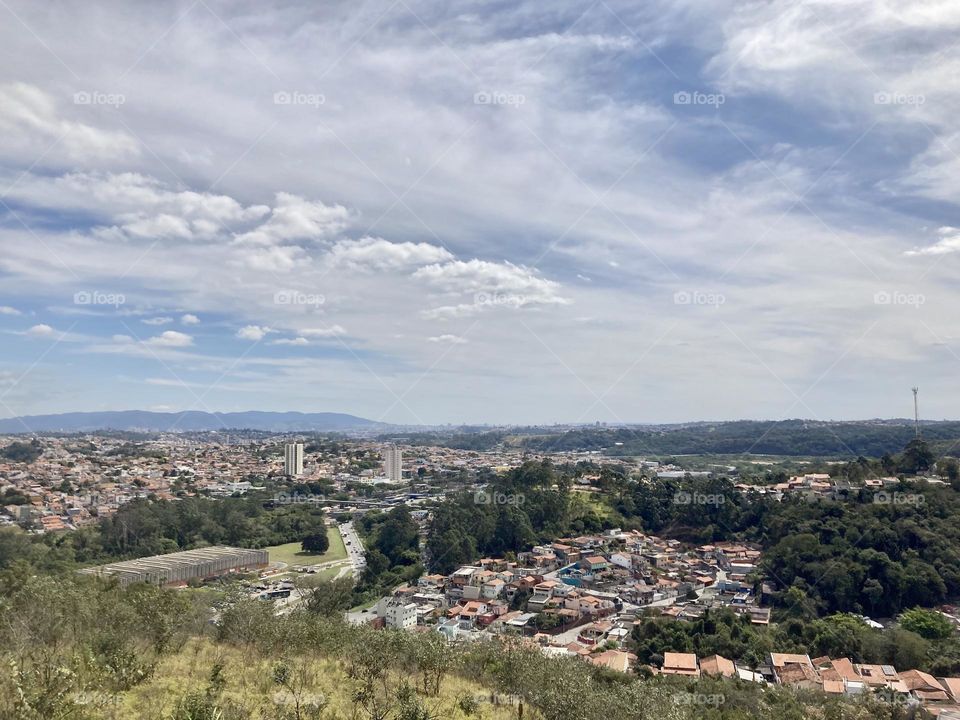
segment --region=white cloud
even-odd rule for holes
[[[294,338],[287,338],[271,341],[271,344],[276,345],[305,346],[309,345],[310,343],[308,339],[304,337],[298,337]]]
[[[0,315],[21,315],[21,312],[15,308],[8,306],[0,306]]]
[[[193,344],[193,339],[190,335],[176,331],[169,330],[162,333],[145,341],[147,344],[162,347],[176,348],[189,346]]]
[[[252,325],[247,325],[236,332],[236,337],[240,339],[255,341],[261,341],[268,333],[272,332],[271,328]]]
[[[346,330],[341,325],[333,325],[326,328],[313,328],[303,329],[299,331],[300,335],[311,337],[325,338],[341,336],[346,334]]]
[[[410,267],[445,261],[453,259],[452,254],[444,248],[426,243],[417,243],[407,242],[395,243],[379,238],[366,237],[355,241],[347,240],[337,242],[330,250],[329,259],[333,265],[354,269],[380,271],[405,269]]]
[[[448,344],[466,344],[468,339],[451,334],[444,334],[442,335],[428,337],[428,342]]]
[[[153,326],[157,326],[167,324],[173,322],[173,318],[169,317],[155,317],[151,318],[143,319],[140,321],[145,324]]]
[[[38,324],[33,326],[26,331],[26,334],[33,337],[47,337],[53,335],[55,332],[54,328],[46,324]]]
[[[960,229],[952,227],[943,227],[938,230],[940,238],[935,244],[926,247],[914,249],[906,252],[906,256],[912,256],[933,255],[933,256],[950,254],[960,252]]]
[[[104,130],[73,120],[67,120],[62,116],[70,110],[75,114],[77,107],[56,102],[53,96],[34,85],[22,82],[0,85],[0,132],[4,137],[5,151],[29,153],[33,150],[44,151],[54,142],[62,147],[68,159],[82,162],[94,160],[136,156],[139,152],[138,143],[125,132]]]
[[[195,315],[187,313],[183,315],[180,320],[181,323],[185,325],[196,325],[200,323],[200,319]]]
[[[424,311],[423,316],[430,318],[459,317],[472,314],[484,308],[503,307],[517,308],[538,305],[565,305],[571,301],[559,295],[560,285],[556,282],[539,277],[532,269],[506,262],[498,263],[475,259],[468,261],[456,261],[422,267],[414,273],[414,277],[445,293],[471,296],[472,304],[460,303]]]
[[[257,245],[272,245],[281,242],[299,240],[319,240],[331,237],[345,228],[349,215],[346,209],[341,205],[328,206],[321,202],[307,200],[294,194],[279,192],[276,196],[276,203],[271,212],[269,218],[255,229],[236,236],[236,242]]]

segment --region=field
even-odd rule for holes
[[[306,553],[302,551],[300,542],[294,542],[265,548],[269,553],[270,562],[281,562],[291,565],[310,565],[346,559],[347,553],[341,536],[337,527],[327,527],[327,533],[330,544],[328,551],[322,554]]]

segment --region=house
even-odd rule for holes
[[[608,569],[610,566],[610,562],[605,558],[598,555],[590,556],[580,561],[582,567],[591,571],[592,572],[599,572]]]
[[[945,687],[930,674],[915,669],[900,673],[900,677],[912,695],[922,702],[941,701],[946,701],[950,699]]]
[[[819,675],[808,655],[802,654],[770,653],[770,663],[775,680],[781,684],[807,689],[819,688],[822,684]]]
[[[831,659],[827,656],[811,661],[819,673],[824,692],[831,694],[855,694],[865,691],[868,687],[866,681],[861,677],[854,664],[847,658]]]
[[[528,609],[538,612],[541,611],[550,600],[560,584],[555,581],[547,580],[534,585],[532,594],[528,601]]]
[[[903,682],[894,667],[889,665],[880,665],[858,664],[854,666],[862,679],[870,689],[874,690],[882,688],[888,688],[892,690],[906,694],[909,690]]]
[[[505,585],[505,581],[498,577],[494,577],[483,584],[482,589],[482,596],[487,599],[493,599],[500,596],[503,592]]]
[[[664,654],[664,660],[661,672],[667,675],[679,675],[693,677],[700,677],[700,670],[698,666],[697,656],[692,653],[677,653],[669,652]]]
[[[578,642],[588,646],[593,646],[603,642],[613,627],[611,623],[607,622],[598,622],[585,625],[581,628],[577,638]]]
[[[700,660],[700,667],[702,675],[718,676],[731,678],[736,676],[736,667],[734,662],[717,654]]]
[[[602,667],[624,673],[628,673],[637,660],[637,656],[631,653],[618,650],[608,650],[597,654],[587,656],[593,664]]]

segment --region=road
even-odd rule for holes
[[[365,567],[364,549],[360,538],[351,520],[339,526],[339,530],[343,538],[347,553],[353,569],[355,577],[359,577]]]
[[[351,573],[357,578],[365,566],[362,543],[351,521],[337,526],[342,538],[347,552],[348,565],[343,565],[343,560],[330,561],[312,566],[312,569],[319,571],[335,566],[342,565],[334,579],[339,579]],[[277,614],[285,614],[290,612],[301,605],[307,597],[308,592],[300,589],[294,589],[289,598],[276,601]]]

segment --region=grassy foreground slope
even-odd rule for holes
[[[47,720],[446,720],[450,719],[515,720],[773,720],[905,718],[906,708],[884,705],[869,697],[845,699],[715,680],[689,680],[613,672],[574,658],[550,659],[524,639],[450,644],[435,631],[402,632],[350,626],[341,619],[302,609],[277,618],[270,603],[236,598],[221,609],[214,625],[203,595],[133,585],[125,590],[92,578],[38,576],[21,567],[0,575],[0,720]],[[500,706],[490,703],[492,696],[504,701]]]
[[[279,687],[273,678],[278,658],[250,654],[242,649],[203,639],[192,639],[176,654],[165,658],[158,666],[152,678],[124,694],[104,718],[137,718],[143,720],[165,720],[175,716],[184,697],[206,696],[210,683],[211,668],[219,667],[224,684],[215,702],[227,714],[254,718],[296,715],[297,694]],[[292,655],[282,659],[293,675],[305,682],[300,697],[303,717],[310,717],[321,707],[321,718],[352,718],[354,708],[352,685],[344,664],[330,658]],[[464,698],[474,698],[483,708],[482,716],[488,720],[509,720],[517,717],[514,705],[497,707],[490,703],[490,693],[478,684],[459,677],[445,679],[437,696],[426,698],[424,704],[433,717],[455,720],[481,717],[478,713],[468,716],[460,706]]]

